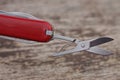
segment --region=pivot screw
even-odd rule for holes
[[[83,44],[82,42],[81,47],[84,48],[85,46],[84,42]]]

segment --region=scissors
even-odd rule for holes
[[[104,55],[109,55],[113,52],[105,50],[99,47],[98,46],[105,43],[112,41],[113,39],[109,37],[102,37],[94,39],[82,41],[81,40],[69,37],[56,34],[55,34],[51,24],[45,21],[35,17],[29,14],[20,12],[12,12],[0,11],[0,38],[4,38],[13,40],[25,42],[29,43],[40,42],[48,42],[55,39],[59,39],[68,41],[72,42],[76,44],[75,48],[68,50],[59,52],[54,54],[53,56],[61,56],[74,53],[77,52],[84,51],[91,52],[95,54]]]

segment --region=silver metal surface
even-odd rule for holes
[[[113,54],[111,52],[103,49],[96,46],[94,47],[92,47],[89,49],[85,51],[91,52],[95,54],[106,55],[108,55]]]
[[[95,53],[93,54],[107,55],[111,54],[112,53],[96,46],[107,42],[109,42],[113,40],[112,38],[104,37],[99,38],[85,41],[82,41],[75,39],[67,37],[57,35],[57,39],[67,40],[68,41],[75,42],[77,45],[74,49],[68,50],[61,52],[56,53],[52,56],[60,56],[73,53],[76,52],[83,51],[86,50],[84,51]],[[92,47],[91,45],[92,42]]]
[[[40,19],[33,16],[29,14],[21,12],[8,12],[0,10],[0,14],[6,14],[7,15],[20,17],[27,18],[31,19],[40,20]]]
[[[103,55],[108,55],[113,54],[111,52],[98,47],[92,47],[89,49],[84,51],[90,52],[94,54]],[[72,54],[73,53],[83,51],[81,50],[77,51],[74,49],[66,51],[62,52],[56,53],[52,56],[62,56],[68,54]]]
[[[46,36],[47,35],[53,36],[53,31],[47,30],[46,32]]]
[[[8,14],[20,17],[28,18],[31,19],[40,20],[40,19],[33,16],[29,14],[21,12],[8,12]]]
[[[0,38],[11,40],[21,42],[31,44],[38,43],[36,41],[26,40],[17,38],[7,37],[9,36],[4,36],[0,35]]]
[[[73,42],[75,39],[76,41],[76,39],[68,37],[55,34],[53,35],[53,39],[59,39],[69,41]]]

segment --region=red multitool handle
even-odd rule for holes
[[[51,31],[53,30],[52,27],[48,22],[39,20],[35,20],[24,18],[17,17],[5,15],[4,14],[0,14],[0,35],[12,37],[23,39],[37,41],[42,42],[46,42],[51,41],[49,40],[53,37],[51,36],[46,34],[47,29],[48,30]]]

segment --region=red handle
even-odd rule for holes
[[[17,17],[5,15],[4,14],[0,14],[0,35],[2,35],[12,37],[23,39],[36,41],[43,42],[47,42],[53,37],[49,35],[46,35],[46,31],[48,30],[52,31],[53,30],[51,25],[47,22],[39,20],[35,20],[24,18]]]

